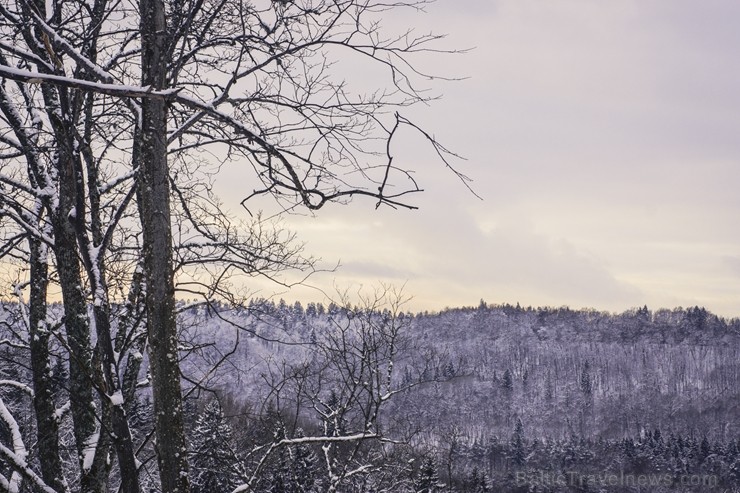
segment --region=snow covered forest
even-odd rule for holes
[[[249,418],[256,404],[278,414],[282,432],[294,436],[318,432],[325,421],[309,393],[299,397],[313,379],[302,372],[316,364],[315,348],[337,346],[336,333],[359,319],[379,330],[392,319],[399,328],[391,388],[402,390],[385,407],[378,426],[399,445],[386,449],[382,461],[346,490],[367,491],[524,491],[539,483],[535,471],[568,471],[580,474],[668,474],[672,480],[661,483],[666,491],[719,491],[738,486],[740,480],[738,404],[740,400],[740,319],[724,320],[699,307],[651,312],[645,307],[620,314],[548,308],[482,305],[427,314],[381,311],[373,315],[358,307],[277,304],[256,300],[242,313],[190,310],[186,316],[194,326],[214,328],[205,341],[221,341],[192,360],[214,361],[233,346],[232,362],[213,383],[235,431],[250,429]],[[353,393],[346,377],[325,387],[320,410],[326,409],[326,397],[351,416]],[[678,478],[693,476],[709,481],[681,487]],[[559,489],[551,484],[541,491],[582,491],[577,484]],[[249,334],[233,347],[235,328],[240,327]],[[344,371],[337,368],[318,378],[328,382]],[[443,487],[423,489],[431,474]],[[238,368],[261,368],[250,379]],[[384,352],[381,374],[392,371]],[[621,485],[603,491],[638,491]],[[516,473],[531,475],[531,481],[517,481]],[[261,489],[272,492],[275,486],[267,484]],[[202,370],[190,378],[201,381]],[[283,345],[275,340],[306,344]],[[311,480],[320,485],[321,473]],[[390,476],[396,483],[383,483]]]
[[[390,292],[382,292],[356,307],[349,304],[292,304],[257,299],[237,310],[222,304],[179,304],[180,349],[193,492],[247,490],[271,492],[348,491],[442,492],[521,491],[587,491],[602,474],[655,475],[660,482],[649,491],[725,491],[740,486],[738,403],[740,399],[740,319],[724,320],[700,308],[650,311],[645,307],[618,314],[506,305],[448,309],[438,313],[408,313]],[[2,395],[6,416],[14,416],[13,427],[6,419],[0,436],[5,447],[34,442],[28,352],[23,343],[22,305],[3,304]],[[125,400],[143,487],[157,489],[156,447],[152,439],[153,415],[147,363],[144,357],[134,393]],[[53,394],[60,420],[64,468],[75,468],[67,397],[69,391],[68,360],[60,341],[52,344]],[[569,474],[561,485],[543,482],[542,474]],[[620,484],[601,491],[638,491],[638,487]],[[29,446],[24,460],[35,463],[37,446]],[[53,305],[50,312],[62,317],[62,306]],[[12,466],[4,463],[1,473],[11,476]],[[697,478],[683,485],[680,478]]]
[[[722,320],[700,308],[651,312],[646,308],[618,315],[557,309],[486,306],[427,314],[406,313],[403,295],[387,286],[358,300],[302,307],[252,299],[249,290],[253,278],[266,279],[285,290],[323,269],[280,220],[292,212],[319,214],[322,207],[363,199],[370,206],[415,209],[411,198],[423,188],[414,166],[397,159],[397,143],[413,135],[449,174],[451,185],[467,187],[469,179],[454,168],[457,156],[403,112],[436,99],[424,63],[450,53],[441,36],[383,24],[391,13],[417,14],[428,0],[0,0],[0,490],[9,492],[80,493],[298,492],[583,491],[597,486],[579,476],[565,484],[548,474],[663,474],[653,491],[717,491],[738,486],[738,320]],[[235,213],[217,194],[219,175],[227,164],[240,171],[243,195]],[[643,485],[609,484],[609,491],[638,491]]]

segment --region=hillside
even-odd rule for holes
[[[364,491],[368,484],[390,491],[549,491],[585,491],[606,481],[600,474],[618,481],[601,491],[630,492],[640,490],[624,481],[644,474],[658,481],[652,491],[723,491],[740,485],[740,319],[722,319],[699,307],[652,311],[645,307],[617,314],[564,308],[538,308],[487,304],[432,313],[406,313],[397,305],[346,307],[253,300],[249,306],[236,309],[218,305],[180,305],[181,356],[195,473],[222,468],[197,458],[220,456],[226,443],[230,452],[219,459],[241,471],[257,471],[259,491],[321,491],[328,478],[319,465],[326,437],[379,436],[382,440],[331,448],[334,464],[359,467],[362,472],[352,491]],[[22,317],[16,304],[4,304],[0,378],[28,382],[26,352],[11,340],[22,340]],[[151,405],[145,356],[137,396],[130,405],[134,436],[144,455],[151,454]],[[304,457],[298,466],[281,453],[260,463],[259,450],[277,440],[294,440],[288,451]],[[68,362],[55,356],[54,372],[58,387],[57,405],[63,408]],[[20,416],[26,403],[7,386],[5,394]],[[296,483],[296,467],[311,469],[310,480]],[[60,316],[61,306],[51,307],[50,319]],[[216,450],[200,454],[204,443]],[[0,430],[0,440],[6,439],[10,430]]]
[[[522,308],[518,306],[489,306],[483,303],[477,308],[448,309],[438,313],[401,314],[404,347],[397,355],[396,383],[419,383],[390,403],[383,420],[400,436],[406,436],[418,451],[429,453],[462,491],[470,490],[465,478],[477,471],[492,479],[509,477],[517,470],[511,446],[520,425],[520,447],[528,450],[528,466],[575,468],[596,472],[615,467],[629,471],[625,446],[653,458],[642,457],[637,471],[650,471],[654,460],[656,471],[665,471],[667,459],[655,459],[654,436],[672,440],[672,459],[686,454],[684,472],[706,472],[698,458],[700,445],[736,454],[740,428],[740,319],[724,320],[699,307],[651,312],[646,307],[617,314],[562,308]],[[211,381],[214,386],[237,402],[252,404],[271,401],[286,365],[300,366],[312,358],[312,345],[325,334],[332,333],[349,312],[337,306],[275,304],[262,300],[239,312],[196,310],[187,313],[188,324],[200,327],[202,342],[216,340],[220,355],[233,345],[236,332],[242,334],[225,370]],[[740,464],[732,454],[717,465],[724,481],[740,480]],[[303,416],[305,427],[315,419],[309,412]],[[570,455],[574,456],[564,462],[551,458]],[[192,371],[203,364],[191,364]]]

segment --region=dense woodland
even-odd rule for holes
[[[650,311],[645,307],[618,314],[581,310],[489,305],[415,314],[377,303],[358,307],[253,300],[249,306],[236,310],[219,305],[180,304],[181,355],[193,492],[231,491],[248,481],[255,491],[288,492],[336,491],[732,491],[740,486],[740,319],[722,319],[701,308]],[[145,358],[129,417],[145,481],[155,487],[157,473],[153,463],[152,410]],[[18,345],[9,344],[18,336],[18,304],[3,305],[2,381],[28,382],[28,353]],[[34,435],[28,392],[16,385],[1,387],[4,404],[16,416],[21,434]],[[63,414],[67,384],[65,351],[58,351],[54,366],[57,405]],[[15,430],[2,425],[2,443],[11,446]],[[34,461],[34,448],[29,449],[28,461]],[[347,440],[326,442],[327,436]]]

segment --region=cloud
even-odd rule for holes
[[[736,277],[740,278],[740,256],[726,256],[722,258],[723,262],[723,265]]]
[[[355,282],[368,285],[382,279],[401,284],[408,280],[407,289],[424,308],[432,309],[447,305],[473,303],[482,297],[494,303],[521,301],[528,304],[566,304],[614,309],[621,309],[640,304],[643,299],[639,289],[616,278],[601,259],[580,249],[566,238],[537,233],[530,218],[512,212],[498,214],[501,220],[492,227],[477,219],[463,207],[427,197],[420,211],[379,213],[356,207],[334,210],[328,221],[333,225],[346,224],[349,237],[355,234],[352,224],[374,224],[365,233],[361,242],[345,243],[338,232],[332,244],[343,259],[341,268],[331,276],[339,282]],[[327,238],[321,238],[322,252],[327,246]],[[309,250],[318,245],[309,239]]]
[[[297,218],[290,221],[310,251],[330,264],[342,260],[343,268],[321,280],[330,286],[334,280],[372,284],[377,278],[409,282],[407,288],[426,309],[480,300],[585,306],[618,310],[638,305],[705,304],[707,308],[730,314],[740,313],[738,285],[740,240],[740,195],[735,191],[740,180],[740,66],[737,61],[739,3],[733,0],[584,2],[580,0],[463,0],[429,4],[426,17],[411,10],[383,21],[401,31],[421,21],[420,31],[449,32],[443,46],[477,49],[463,55],[421,57],[422,69],[440,75],[470,77],[457,83],[428,82],[445,95],[429,107],[405,108],[403,113],[433,133],[446,146],[468,158],[455,164],[474,179],[473,187],[486,201],[474,199],[422,142],[404,135],[393,143],[394,164],[410,167],[425,193],[410,198],[420,211],[373,210],[373,202],[359,200],[347,207],[333,207],[320,211],[317,218]],[[351,75],[373,85],[360,69]]]
[[[509,302],[520,300],[528,304],[564,304],[613,308],[631,306],[641,300],[642,295],[639,289],[616,278],[608,269],[605,263],[594,256],[582,251],[565,238],[555,238],[536,233],[525,217],[518,222],[510,222],[497,225],[491,231],[485,231],[472,221],[467,224],[464,241],[454,242],[455,234],[442,236],[437,244],[439,249],[436,256],[450,259],[441,269],[429,272],[428,277],[437,282],[445,282],[448,287],[448,294],[452,286],[469,296],[473,290],[481,297],[494,301]],[[457,220],[458,227],[465,219],[461,217]],[[445,253],[445,249],[459,254]]]
[[[337,273],[343,277],[358,278],[368,278],[380,280],[390,280],[403,282],[418,275],[414,272],[408,269],[396,268],[391,263],[396,259],[386,259],[386,262],[381,262],[367,259],[369,260],[354,260],[341,264]]]

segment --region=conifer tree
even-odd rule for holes
[[[525,464],[527,457],[525,446],[524,430],[521,418],[517,418],[517,420],[510,444],[510,458],[516,466],[521,466]]]
[[[144,437],[151,431],[153,420],[153,407],[150,397],[146,396],[142,397],[136,395],[129,405],[128,413],[132,436],[135,442]]]
[[[490,491],[485,473],[480,472],[479,468],[476,465],[471,472],[468,482],[467,491],[470,491],[472,493],[487,493]]]
[[[318,470],[318,459],[315,454],[308,445],[300,444],[293,449],[292,470],[292,476],[295,493],[311,493],[318,490],[319,475]],[[296,434],[299,438],[303,436],[302,430],[298,429]]]
[[[506,369],[503,375],[502,380],[502,386],[505,391],[509,392],[513,391],[513,378],[510,370]]]
[[[298,444],[288,447],[283,447],[278,450],[275,463],[266,474],[266,489],[271,493],[311,493],[322,491],[320,482],[317,457],[307,444]],[[296,438],[304,437],[303,432],[300,428],[296,431]],[[283,433],[284,429],[277,432]]]
[[[226,492],[233,490],[237,485],[235,469],[239,461],[234,451],[233,443],[232,430],[225,417],[218,400],[214,399],[207,405],[202,413],[198,416],[193,434],[191,470],[192,480],[192,493]]]
[[[552,401],[552,400],[554,396],[554,389],[550,371],[548,369],[546,377],[545,390],[545,398],[548,402]]]
[[[434,493],[439,491],[439,478],[436,466],[431,456],[427,456],[424,460],[417,476],[414,481],[414,493]]]
[[[590,364],[588,360],[586,360],[583,365],[580,381],[580,386],[581,390],[586,397],[590,397],[592,394],[592,383],[590,369]]]

